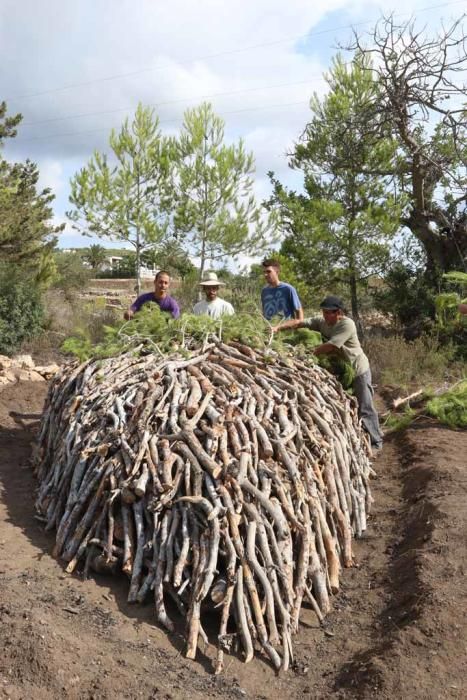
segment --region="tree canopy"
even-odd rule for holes
[[[84,233],[126,241],[135,248],[138,293],[140,289],[141,253],[163,240],[169,230],[171,219],[171,173],[173,162],[170,140],[162,135],[159,126],[159,121],[151,109],[139,105],[131,124],[127,118],[118,133],[112,130],[109,141],[114,160],[111,164],[106,155],[95,152],[89,163],[72,178],[70,201],[75,208],[67,214]]]
[[[304,193],[289,191],[271,174],[274,192],[268,206],[278,209],[286,235],[280,252],[294,262],[298,274],[315,290],[332,289],[344,284],[351,302],[354,319],[359,320],[358,286],[371,276],[382,272],[389,257],[389,241],[398,228],[402,202],[395,199],[391,183],[391,171],[396,153],[396,145],[388,130],[380,131],[381,125],[373,107],[379,96],[379,88],[367,66],[355,59],[348,67],[338,55],[326,79],[330,89],[324,99],[314,95],[310,103],[312,116],[291,156],[290,165],[304,174]]]
[[[241,253],[254,254],[265,248],[267,233],[270,242],[275,230],[274,217],[267,218],[263,209],[256,203],[253,190],[254,159],[252,153],[247,153],[241,138],[237,144],[225,145],[224,140],[224,121],[215,114],[210,104],[204,103],[198,107],[186,111],[180,135],[175,144],[177,156],[175,192],[177,198],[174,222],[176,231],[193,256],[200,259],[200,276],[208,263],[212,264],[226,257],[235,257]]]
[[[380,97],[373,107],[377,135],[390,129],[398,145],[398,159],[394,170],[395,182],[399,192],[408,196],[409,202],[400,219],[401,225],[407,226],[423,247],[426,257],[427,276],[433,286],[439,285],[442,273],[460,267],[466,270],[467,242],[467,111],[465,102],[467,58],[466,45],[467,40],[462,18],[446,28],[442,25],[436,35],[417,30],[414,20],[397,25],[391,16],[378,23],[368,41],[358,35],[349,48],[357,51],[362,61],[372,60],[371,71],[379,87]]]
[[[44,265],[44,259],[49,257],[56,242],[56,235],[63,229],[63,225],[56,226],[52,224],[53,211],[51,206],[54,196],[48,188],[38,191],[37,187],[39,176],[39,172],[36,164],[28,160],[24,163],[11,163],[0,157],[0,254],[2,261],[17,265],[27,263],[31,271]],[[20,114],[10,117],[6,117],[6,105],[3,101],[0,105],[0,148],[5,138],[13,138],[16,134],[16,128],[22,118]]]
[[[102,268],[108,257],[108,253],[106,249],[102,246],[98,244],[91,244],[83,253],[82,258],[91,268],[93,272],[98,272]]]

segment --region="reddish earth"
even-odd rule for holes
[[[194,663],[184,658],[181,632],[170,636],[155,624],[151,607],[130,606],[126,602],[127,581],[97,576],[84,582],[79,575],[69,576],[51,555],[54,537],[34,517],[34,480],[29,466],[30,446],[45,394],[44,384],[23,383],[9,386],[0,393],[0,696],[19,700],[129,698],[304,698],[459,699],[467,697],[467,554],[466,550],[467,512],[467,432],[455,432],[422,418],[403,434],[388,439],[375,465],[378,476],[373,483],[375,506],[366,537],[355,544],[357,566],[346,571],[325,628],[319,627],[311,610],[304,609],[302,628],[295,642],[296,656],[293,670],[278,678],[266,661],[256,660],[246,666],[234,656],[228,659],[223,677],[212,677],[209,664],[215,647],[207,647]]]

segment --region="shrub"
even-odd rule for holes
[[[467,427],[467,379],[450,390],[439,396],[432,398],[427,404],[426,408],[428,413],[442,422],[453,428],[463,428]]]
[[[53,286],[58,289],[62,289],[67,297],[71,295],[76,290],[81,290],[86,287],[91,276],[91,270],[83,265],[83,261],[80,253],[76,252],[67,252],[59,250],[55,252],[54,258],[56,267],[56,279]]]
[[[434,318],[435,307],[434,292],[429,286],[421,270],[413,270],[401,263],[396,263],[384,278],[384,286],[373,293],[376,308],[384,313],[393,314],[403,328],[407,328],[407,335],[416,336],[429,327],[430,319]]]
[[[31,280],[26,277],[19,269],[14,268],[6,269],[3,265],[0,269],[0,354],[11,354],[18,350],[22,342],[35,336],[40,332],[44,316],[40,293]]]
[[[429,385],[438,383],[444,379],[447,372],[451,371],[451,363],[454,356],[454,349],[452,345],[442,345],[437,337],[427,335],[423,335],[412,341],[405,341],[403,337],[395,335],[388,337],[377,337],[368,339],[365,344],[365,350],[369,358],[373,377],[375,381],[407,388],[414,383],[418,385]]]

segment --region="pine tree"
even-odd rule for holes
[[[375,133],[375,116],[373,106],[378,97],[378,86],[367,66],[356,60],[348,67],[338,55],[327,78],[329,93],[322,100],[315,94],[310,103],[312,117],[292,155],[291,166],[302,171],[304,176],[304,194],[289,191],[270,173],[275,190],[268,206],[278,209],[287,234],[281,252],[294,261],[297,271],[311,287],[333,291],[338,284],[344,284],[351,301],[352,314],[357,322],[359,318],[359,286],[372,275],[381,273],[388,259],[390,240],[398,228],[403,201],[395,199],[391,186],[391,166],[396,154],[395,143],[388,134]]]
[[[170,226],[171,210],[171,195],[170,178],[173,165],[170,141],[161,134],[158,120],[151,109],[139,105],[132,122],[125,121],[119,133],[112,131],[109,141],[116,164],[112,165],[106,155],[95,152],[89,163],[72,178],[70,200],[75,208],[67,214],[78,228],[84,232],[101,237],[125,241],[134,247],[136,254],[137,289],[139,294],[141,287],[141,253],[163,240]]]
[[[204,103],[197,108],[186,111],[180,137],[176,142],[177,162],[177,176],[176,181],[177,205],[174,223],[176,231],[193,256],[199,258],[200,275],[202,275],[208,261],[214,263],[230,256],[234,257],[242,253],[251,255],[263,249],[266,243],[266,234],[270,243],[274,235],[275,227],[274,217],[267,217],[263,209],[256,203],[253,190],[254,159],[252,153],[247,153],[242,140],[229,146],[224,143],[224,121],[216,116],[210,104]]]

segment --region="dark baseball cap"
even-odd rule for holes
[[[326,310],[344,310],[345,308],[343,301],[336,296],[330,295],[323,299],[323,300],[320,304],[320,308]]]

